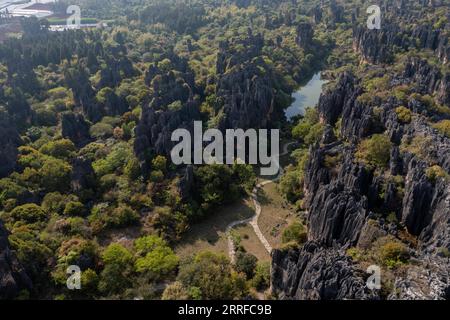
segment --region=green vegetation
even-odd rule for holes
[[[408,152],[413,154],[425,161],[429,159],[429,150],[431,143],[432,142],[430,137],[422,136],[423,135],[420,135],[413,137],[413,139],[409,141],[405,139],[402,142],[400,149],[403,152]]]
[[[382,134],[376,134],[369,138],[364,140],[359,144],[357,153],[356,154],[357,159],[363,162],[370,167],[375,168],[385,168],[388,164],[390,157],[391,142],[387,136]]]
[[[450,120],[443,120],[433,125],[433,127],[437,129],[440,133],[450,138]]]
[[[387,270],[394,270],[408,263],[410,258],[409,250],[407,246],[398,240],[391,236],[385,236],[378,239],[371,244],[371,247],[365,250],[358,248],[351,248],[347,250],[347,254],[354,260],[358,262],[373,263],[377,263],[389,269]]]
[[[448,180],[450,177],[448,173],[441,167],[437,165],[433,165],[435,166],[429,167],[426,171],[426,175],[429,180],[434,183],[436,183],[439,179],[443,179]]]
[[[404,124],[407,124],[411,122],[412,118],[412,112],[408,109],[402,106],[397,108],[396,107],[395,111],[400,122]]]
[[[257,258],[254,256],[248,253],[242,252],[238,252],[236,255],[236,263],[235,267],[234,267],[236,271],[245,274],[246,278],[249,279],[253,278],[255,274],[255,270],[257,266]]]
[[[297,139],[301,139],[307,146],[316,142],[321,138],[323,133],[324,127],[319,121],[319,116],[317,110],[312,108],[308,108],[305,113],[305,115],[299,122],[292,130],[292,136]]]
[[[0,34],[0,219],[9,233],[9,244],[34,286],[19,296],[35,299],[202,299],[246,299],[250,292],[266,290],[270,285],[270,265],[259,261],[240,246],[236,262],[233,266],[226,257],[212,252],[197,252],[182,260],[174,252],[186,234],[201,222],[220,214],[222,207],[247,197],[257,182],[254,167],[246,165],[196,165],[186,168],[170,162],[170,132],[179,127],[187,127],[195,120],[202,120],[208,128],[248,127],[281,128],[282,140],[295,140],[300,146],[281,162],[291,162],[278,185],[280,193],[300,211],[304,210],[305,172],[311,145],[320,145],[325,128],[316,109],[310,108],[293,124],[284,121],[283,111],[291,102],[291,92],[319,70],[326,68],[331,90],[342,72],[354,72],[356,86],[362,86],[357,102],[374,107],[370,120],[376,132],[383,132],[382,117],[385,113],[384,102],[392,97],[399,123],[405,125],[421,117],[427,117],[443,135],[449,136],[449,108],[440,98],[440,92],[418,94],[414,84],[398,84],[408,58],[417,56],[427,60],[445,75],[448,69],[426,50],[412,49],[394,53],[395,65],[361,62],[361,54],[353,51],[351,12],[360,2],[338,0],[337,5],[344,5],[343,17],[321,1],[194,0],[190,1],[163,0],[133,1],[111,0],[62,0],[55,4],[56,16],[63,17],[68,4],[83,7],[83,24],[109,20],[108,27],[50,32],[48,26],[64,22],[60,18],[38,19],[20,19],[22,33],[12,39]],[[376,134],[359,144],[356,157],[383,178],[377,200],[384,199],[389,184],[393,182],[400,200],[405,184],[401,176],[391,177],[385,172],[390,156],[391,143],[385,134]],[[401,153],[411,153],[428,163],[427,178],[434,183],[449,176],[430,157],[430,137],[417,136],[401,142]],[[407,249],[390,238],[388,242],[375,244],[371,259],[393,269],[407,263]],[[281,231],[285,249],[297,247],[306,241],[306,226],[296,221]],[[320,169],[328,169],[330,181],[338,175],[345,155],[331,152],[324,156]],[[68,265],[79,265],[82,270],[82,291],[72,292],[65,287]],[[447,10],[435,15],[422,6],[424,19],[416,23],[444,28]],[[201,239],[217,249],[214,236],[224,231],[228,220],[222,219],[220,226]],[[397,223],[398,208],[382,208],[389,222]],[[338,137],[347,121],[342,116],[333,129]],[[246,207],[242,212],[232,212],[234,218],[247,218],[251,210]],[[355,142],[341,138],[347,151]],[[322,8],[321,21],[315,21],[316,8]],[[372,254],[361,251],[358,260]]]
[[[304,225],[299,222],[294,222],[285,229],[284,230],[282,234],[282,241],[284,244],[293,242],[301,245],[302,244],[307,241],[307,235]]]
[[[135,241],[135,249],[139,257],[135,262],[137,272],[145,273],[155,278],[160,278],[169,275],[174,272],[175,269],[178,265],[179,259],[167,245],[165,241],[155,236],[149,236],[140,238]]]
[[[263,290],[267,289],[270,285],[270,263],[268,262],[261,262],[263,263],[258,263],[256,267],[254,276],[252,280],[251,281],[253,287],[260,291]]]
[[[379,249],[379,258],[382,263],[389,268],[395,268],[403,264],[408,262],[409,258],[409,254],[407,249],[405,245],[398,241],[390,241],[381,245]]]
[[[181,263],[179,273],[177,278],[187,290],[192,299],[200,298],[203,299],[227,299],[244,297],[247,292],[245,279],[232,271],[229,261],[225,256],[216,254],[209,252],[203,252],[190,259]]]

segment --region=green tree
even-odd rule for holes
[[[240,298],[246,294],[246,288],[242,284],[243,279],[233,273],[228,259],[223,255],[210,252],[202,252],[181,264],[177,279],[189,290],[192,288],[199,288],[202,299],[229,299]]]
[[[51,141],[43,145],[43,146],[38,150],[44,154],[52,156],[56,158],[63,159],[67,159],[72,156],[73,156],[76,151],[76,148],[72,141],[71,141],[67,139],[62,139],[55,141]]]
[[[245,274],[247,279],[251,279],[254,275],[257,264],[257,259],[254,255],[247,253],[239,251],[236,255],[236,263],[234,267],[237,272],[241,272]]]
[[[66,204],[63,214],[69,216],[80,216],[84,215],[86,211],[85,207],[81,202],[75,201],[71,201]]]
[[[255,274],[251,282],[252,282],[252,286],[258,290],[263,290],[267,289],[270,285],[270,263],[268,262],[261,262],[263,263],[258,263],[255,270]]]
[[[72,168],[67,162],[54,158],[49,157],[44,163],[38,172],[41,179],[41,184],[48,192],[59,191],[63,191],[68,189],[70,181],[70,176]]]
[[[105,265],[105,266],[100,275],[100,279],[98,287],[101,292],[105,294],[109,294],[120,293],[131,285],[131,281],[130,277],[132,271],[133,257],[130,251],[121,245],[116,243],[112,243],[106,248],[102,255],[102,259]]]
[[[116,243],[112,243],[106,248],[102,254],[102,258],[103,262],[107,265],[116,265],[124,268],[128,265],[133,262],[133,257],[130,251],[120,244]]]
[[[136,261],[135,265],[137,272],[143,272],[150,273],[153,278],[160,279],[171,274],[176,268],[179,262],[179,258],[174,253],[171,248],[167,246],[166,242],[161,238],[154,236],[147,236],[137,239],[135,242],[135,249],[139,257]]]

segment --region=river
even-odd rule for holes
[[[315,107],[319,100],[323,87],[328,81],[321,78],[321,73],[317,72],[307,84],[292,94],[294,101],[285,111],[285,114],[288,120],[290,120],[294,117],[300,115],[304,115],[305,109],[308,107]]]

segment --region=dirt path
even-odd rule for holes
[[[277,181],[284,174],[284,170],[278,162],[277,164],[279,170],[278,175],[274,179],[270,180],[266,180],[256,185],[252,192],[251,196],[255,207],[255,215],[249,219],[234,221],[228,225],[226,231],[228,238],[228,242],[229,256],[232,263],[235,263],[236,257],[235,246],[232,237],[231,232],[234,227],[245,224],[249,223],[252,227],[260,242],[265,248],[269,254],[273,251],[271,246],[261,231],[258,225],[258,220],[261,213],[261,206],[257,195],[259,189],[266,185]],[[284,144],[282,152],[279,156],[283,156],[288,154],[288,148],[296,142],[290,142],[285,144]]]

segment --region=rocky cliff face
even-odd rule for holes
[[[27,290],[31,289],[32,285],[31,281],[18,261],[14,253],[10,249],[8,239],[8,234],[1,221],[0,222],[0,299],[12,299],[16,297],[21,290],[27,289]]]
[[[393,55],[401,50],[420,49],[427,49],[435,51],[441,63],[446,64],[449,60],[450,54],[449,31],[449,25],[437,25],[429,22],[427,23],[413,24],[413,22],[423,17],[417,11],[408,9],[411,4],[406,1],[399,2],[393,1],[384,1],[381,6],[382,18],[382,28],[379,30],[370,30],[364,25],[355,26],[353,30],[353,47],[360,54],[362,59],[371,63],[385,63],[392,62]],[[445,6],[447,4],[424,1],[419,4],[424,8],[431,6],[437,8]]]
[[[375,97],[370,101],[359,99],[365,91],[359,78],[350,73],[343,73],[334,86],[324,92],[317,107],[322,120],[326,125],[333,125],[341,117],[340,138],[333,137],[327,129],[321,142],[311,147],[305,175],[305,205],[307,209],[308,241],[302,248],[273,252],[272,286],[276,294],[285,299],[366,299],[379,298],[376,292],[366,293],[363,282],[364,276],[353,263],[345,258],[345,249],[352,247],[363,248],[386,234],[397,238],[402,226],[417,239],[417,246],[410,249],[415,262],[405,275],[395,277],[394,288],[386,298],[393,299],[448,299],[450,261],[442,256],[442,252],[450,249],[450,199],[448,182],[445,178],[430,179],[428,169],[435,164],[450,174],[450,140],[432,128],[426,118],[442,119],[446,116],[415,99],[410,99],[406,107],[418,114],[407,123],[401,121],[395,110],[405,103],[394,96],[383,99]],[[438,69],[419,59],[406,60],[402,70],[391,79],[391,85],[407,84],[412,91],[423,94],[433,94],[446,105],[448,97],[439,95],[440,87],[448,87],[448,77],[441,74]],[[392,143],[389,163],[384,174],[374,171],[356,160],[355,152],[361,140],[374,134],[383,132],[388,136]],[[395,213],[400,223],[396,225],[386,221],[388,212]],[[338,166],[330,167],[325,158],[340,158]],[[410,146],[418,141],[424,141],[417,150]],[[393,176],[401,181],[394,182]]]
[[[272,284],[272,289],[279,294],[279,298],[284,299],[307,300],[325,300],[348,299],[378,299],[377,295],[365,287],[366,276],[363,272],[355,270],[350,259],[344,253],[332,248],[322,247],[318,242],[310,241],[305,244],[301,249],[282,251],[276,251],[273,253]]]
[[[145,75],[146,84],[150,87],[152,94],[150,102],[143,107],[141,118],[135,130],[136,137],[134,145],[134,151],[140,162],[144,175],[147,175],[150,166],[149,161],[152,155],[160,154],[170,158],[170,153],[175,143],[170,140],[173,130],[185,128],[192,133],[193,127],[193,122],[200,119],[199,101],[194,97],[195,83],[193,72],[189,68],[186,61],[174,54],[162,57],[170,60],[173,68],[177,72],[163,70],[155,65],[151,65]]]
[[[217,74],[221,75],[217,81],[216,91],[217,103],[223,116],[219,119],[218,124],[219,129],[224,130],[230,128],[265,128],[278,116],[275,104],[274,77],[269,70],[265,69],[265,63],[261,57],[264,40],[263,35],[252,35],[250,30],[247,38],[232,43],[228,42],[221,43],[217,60]],[[238,52],[234,49],[239,46],[246,49]]]
[[[63,137],[69,139],[78,147],[82,147],[89,143],[91,139],[89,132],[90,127],[88,123],[82,114],[75,114],[71,112],[67,112],[62,115],[61,120],[61,128]]]

